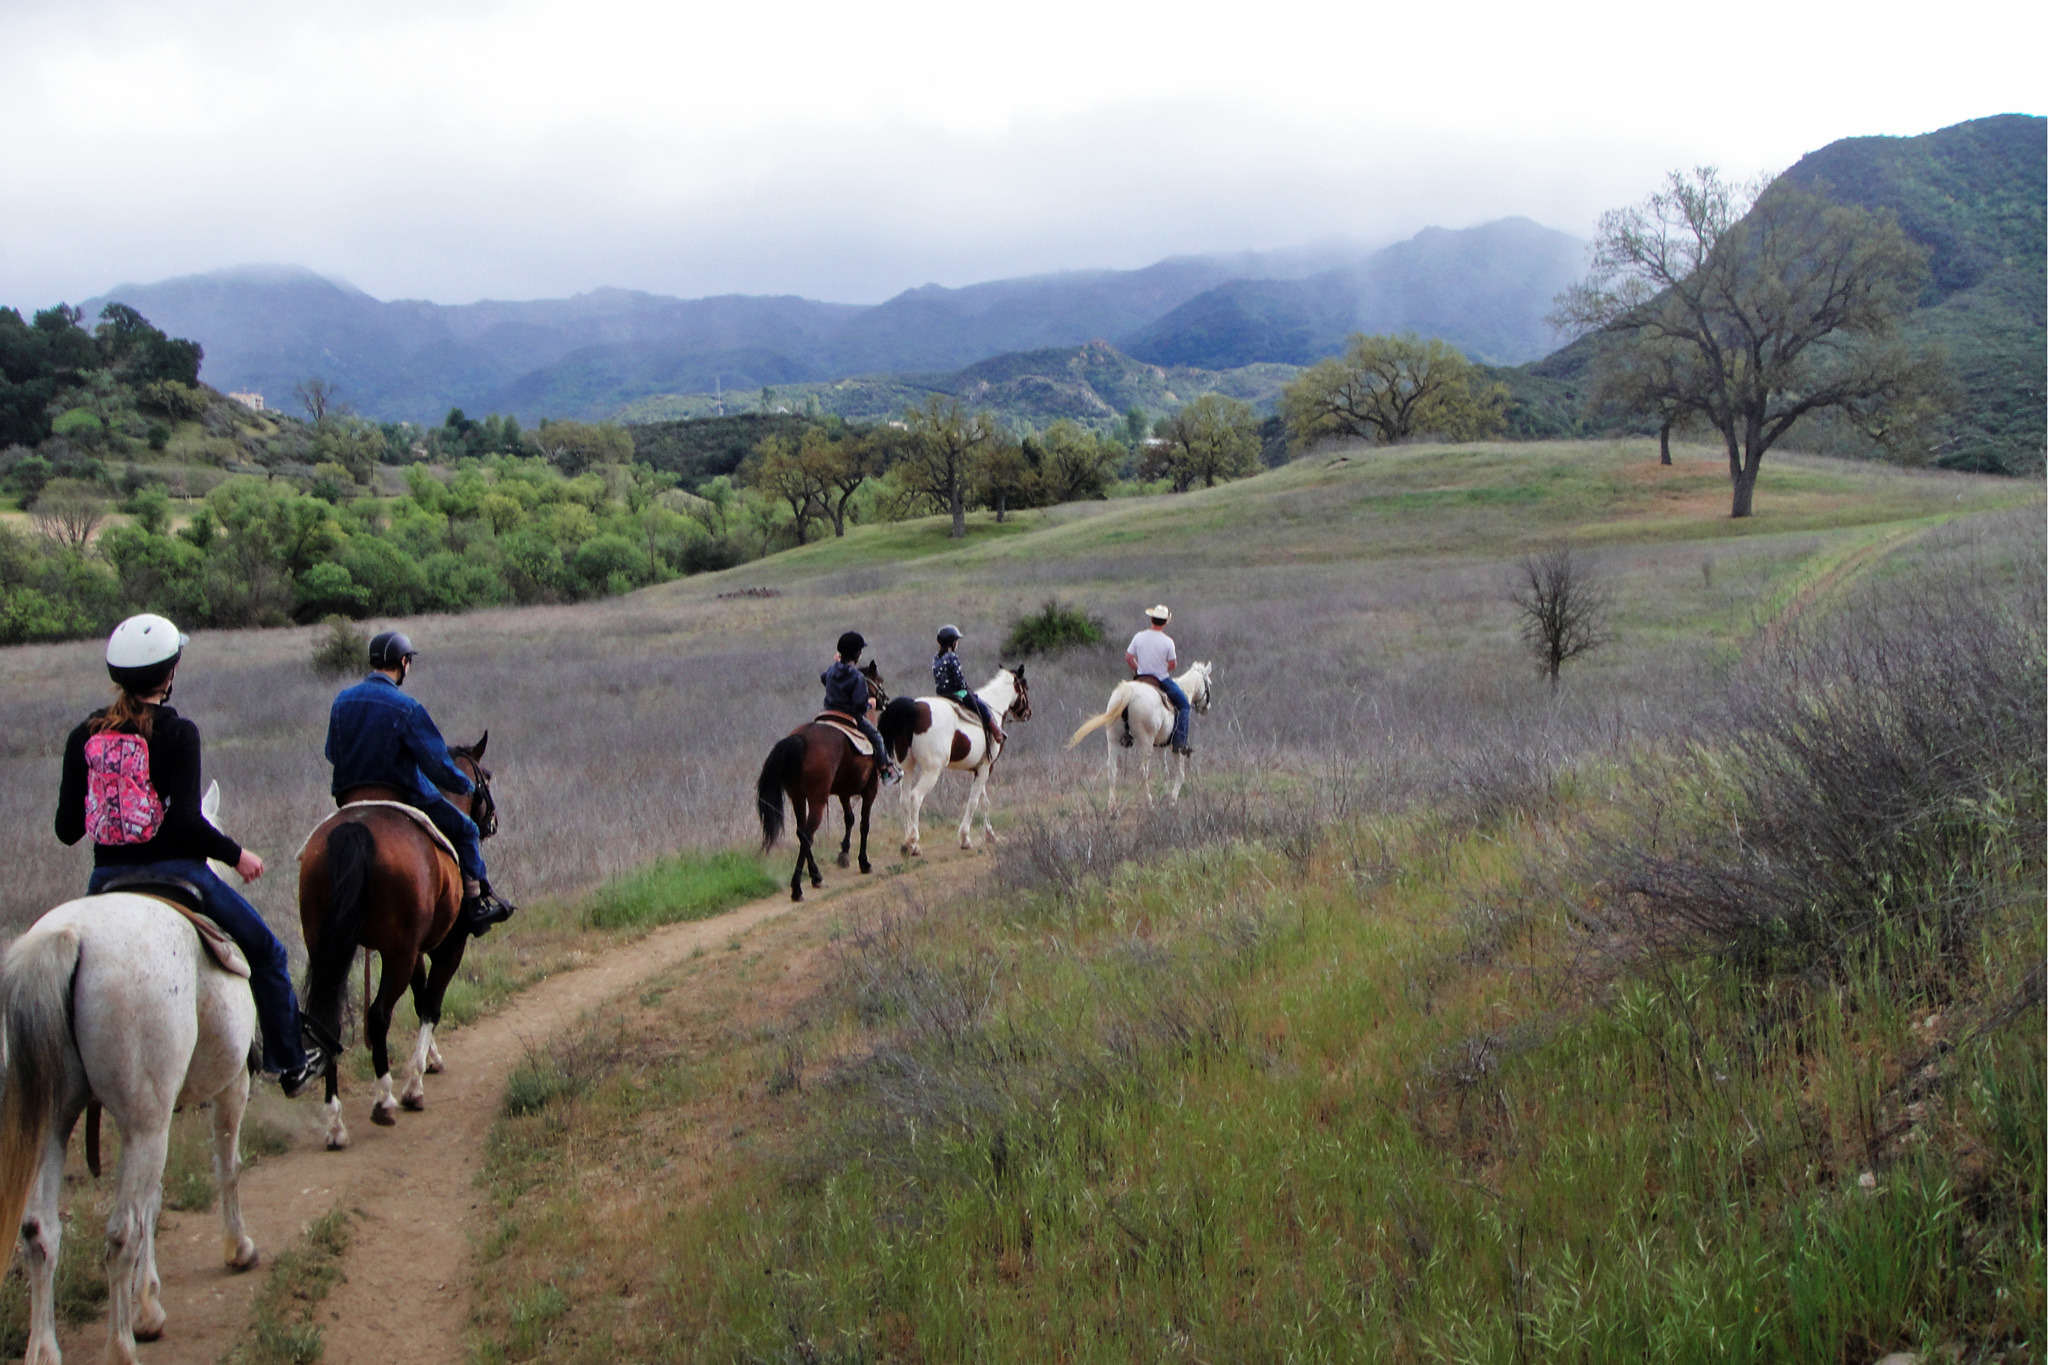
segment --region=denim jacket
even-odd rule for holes
[[[339,694],[332,705],[325,754],[334,767],[332,793],[337,796],[350,788],[370,783],[418,792],[423,799],[434,799],[443,791],[466,795],[473,789],[470,779],[453,763],[443,739],[425,707],[381,673],[375,673]]]

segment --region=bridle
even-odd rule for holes
[[[1214,691],[1213,677],[1211,673],[1205,670],[1203,674],[1201,696],[1197,699],[1191,699],[1190,704],[1193,710],[1198,713],[1206,715],[1210,707]]]
[[[1025,721],[1030,720],[1032,715],[1028,692],[1028,685],[1021,670],[1013,670],[1012,675],[1016,685],[1016,695],[1004,714],[1004,721],[1013,719]]]
[[[451,756],[465,764],[469,770],[474,784],[469,815],[477,827],[480,840],[491,837],[497,832],[498,824],[496,804],[490,788],[492,772],[475,759],[468,747],[456,747],[449,750]]]

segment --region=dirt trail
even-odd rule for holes
[[[168,1320],[164,1339],[139,1347],[146,1365],[212,1365],[237,1342],[269,1263],[312,1221],[340,1204],[360,1212],[344,1267],[346,1279],[319,1308],[328,1365],[395,1360],[427,1365],[465,1360],[473,1243],[482,1197],[475,1182],[508,1075],[538,1044],[592,1009],[726,941],[784,917],[845,914],[904,885],[900,875],[848,882],[842,872],[800,905],[779,893],[708,920],[665,927],[525,990],[497,1014],[441,1036],[447,1071],[429,1078],[425,1113],[402,1113],[395,1129],[370,1124],[368,1084],[346,1085],[342,1097],[352,1145],[340,1153],[324,1151],[316,1137],[248,1169],[241,1184],[246,1227],[265,1257],[252,1274],[229,1274],[221,1263],[218,1212],[164,1214],[157,1252]],[[62,1350],[73,1360],[97,1359],[104,1347],[104,1320],[61,1332]],[[973,855],[935,848],[906,875]],[[394,1071],[401,1069],[412,1040],[393,1038]]]

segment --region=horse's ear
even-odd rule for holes
[[[1014,670],[1015,677],[1020,681],[1024,680],[1025,672],[1025,664],[1020,661],[1016,666]]]
[[[217,817],[220,801],[220,792],[218,780],[211,782],[202,799],[201,813],[204,819],[217,827]]]
[[[471,749],[471,757],[479,761],[483,758],[488,742],[489,733],[487,729]]]

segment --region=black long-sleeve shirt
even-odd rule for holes
[[[231,866],[240,860],[242,847],[206,821],[201,808],[201,746],[197,727],[168,706],[156,706],[148,747],[151,784],[165,805],[165,815],[153,839],[138,844],[95,845],[95,866],[131,866],[169,860],[212,858]],[[66,742],[54,832],[65,845],[76,844],[85,835],[85,802],[88,780],[85,745],[92,732],[90,720],[73,729]]]

